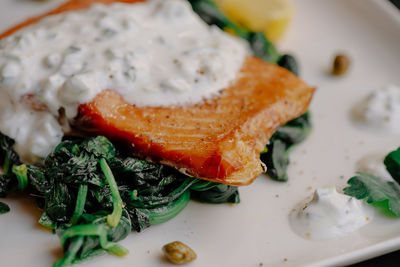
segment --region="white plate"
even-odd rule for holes
[[[152,227],[139,234],[133,233],[120,243],[130,249],[130,254],[123,259],[108,255],[86,262],[81,266],[167,266],[161,255],[161,246],[171,241],[180,240],[190,245],[198,253],[198,259],[189,266],[260,266],[297,266],[306,265],[320,266],[349,264],[395,250],[400,247],[400,220],[376,218],[367,226],[349,236],[326,241],[310,241],[295,234],[289,226],[288,214],[297,203],[312,193],[309,187],[315,188],[327,185],[336,185],[340,190],[354,173],[355,162],[366,154],[374,152],[387,152],[400,145],[399,135],[370,132],[354,127],[349,118],[349,111],[354,104],[369,92],[389,83],[400,84],[400,13],[385,0],[339,0],[333,1],[297,0],[297,14],[287,38],[280,44],[280,50],[292,52],[297,56],[301,64],[301,76],[309,83],[318,87],[311,106],[315,128],[308,140],[292,151],[289,173],[290,179],[289,183],[278,183],[261,176],[251,186],[240,188],[241,203],[237,205],[210,205],[193,202],[177,217],[167,223]],[[13,198],[4,200],[11,205],[12,212],[0,217],[0,254],[2,266],[50,266],[60,255],[58,238],[40,227],[36,221],[40,214],[30,199]],[[40,13],[61,2],[57,1],[42,3],[25,0],[0,0],[0,31],[30,15]],[[343,51],[351,56],[353,63],[348,75],[338,78],[330,77],[327,72],[333,56],[337,51]]]

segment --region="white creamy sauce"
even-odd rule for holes
[[[355,118],[359,121],[375,129],[380,130],[387,131],[395,133],[400,133],[400,87],[395,85],[389,85],[381,89],[376,90],[369,94],[366,99],[363,100],[360,105],[357,106],[354,111]]]
[[[301,205],[290,214],[290,223],[295,232],[304,237],[315,240],[322,240],[342,236],[355,231],[367,224],[372,218],[373,214],[363,202],[354,198],[337,192],[334,187],[325,187],[316,190],[311,201]]]
[[[249,50],[245,42],[229,35],[217,28],[208,26],[193,12],[186,0],[150,0],[144,3],[130,4],[116,3],[109,6],[98,4],[85,11],[71,12],[48,17],[35,24],[22,29],[11,36],[0,41],[0,94],[1,98],[0,119],[0,131],[17,140],[17,151],[26,158],[44,157],[60,142],[63,132],[57,122],[58,111],[61,107],[65,108],[68,119],[75,118],[78,104],[89,102],[101,91],[107,89],[115,90],[122,95],[127,102],[139,106],[162,106],[194,104],[215,96],[224,88],[234,81]],[[31,108],[31,101],[22,101],[25,95],[30,95],[29,99],[42,106],[40,113]]]
[[[387,170],[386,167],[383,162],[385,157],[387,153],[383,154],[375,153],[376,154],[371,154],[367,155],[356,162],[356,167],[357,171],[368,173],[374,175],[383,179],[387,181],[393,181],[393,179]]]

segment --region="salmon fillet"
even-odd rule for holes
[[[122,97],[112,90],[102,91],[92,102],[79,106],[78,127],[94,130],[98,134],[106,135],[111,138],[128,141],[134,147],[133,151],[137,156],[147,158],[176,168],[182,172],[196,177],[232,185],[245,185],[249,183],[262,173],[263,169],[260,159],[260,153],[264,148],[271,136],[279,126],[301,115],[306,111],[314,90],[288,71],[274,64],[267,63],[255,57],[247,57],[242,69],[233,85],[223,90],[221,96],[197,105],[178,107],[136,107],[125,102]]]
[[[127,103],[116,91],[106,90],[96,96],[93,101],[79,106],[79,112],[74,126],[113,139],[129,143],[135,155],[155,162],[159,162],[173,167],[184,173],[195,177],[232,185],[245,185],[250,183],[264,171],[260,158],[260,153],[278,127],[303,114],[307,109],[312,97],[314,90],[293,74],[277,65],[265,62],[255,57],[249,56],[245,61],[236,81],[230,86],[222,90],[221,95],[203,103],[189,106],[157,107],[137,107]],[[93,3],[109,4],[115,2],[135,3],[139,0],[73,0],[44,15],[29,19],[0,35],[3,38],[28,25],[37,21],[46,16],[63,12],[88,8]]]

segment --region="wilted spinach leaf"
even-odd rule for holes
[[[282,67],[285,68],[290,71],[294,74],[298,76],[299,74],[299,66],[295,57],[289,54],[285,54],[281,56],[278,61],[277,64]]]
[[[301,142],[308,136],[311,130],[310,116],[308,112],[301,116],[289,122],[285,125],[280,127],[273,135],[270,140],[270,143],[266,146],[266,150],[261,154],[261,159],[263,163],[267,166],[267,174],[272,178],[278,181],[287,181],[287,169],[289,162],[289,153],[292,147]]]
[[[267,39],[264,33],[260,32],[251,32],[250,34],[249,32],[247,39],[254,54],[256,56],[267,62],[272,62],[277,63],[280,57],[280,56],[273,44]]]
[[[237,187],[224,184],[217,183],[205,181],[199,181],[192,186],[192,198],[202,202],[213,203],[217,204],[220,203],[240,203],[240,199],[239,194]]]
[[[0,202],[0,214],[4,214],[9,212],[10,211],[10,207],[5,203],[4,202]]]
[[[209,0],[191,0],[190,2],[194,11],[207,23],[211,25],[215,25],[223,30],[227,30],[246,40],[249,44],[255,56],[259,57],[265,61],[270,62],[277,63],[280,58],[280,56],[273,44],[265,37],[264,33],[260,32],[255,32],[251,31],[240,25],[236,24],[229,19],[221,12],[213,1]]]
[[[1,133],[0,134],[0,158],[3,162],[3,170],[5,174],[9,173],[10,171],[10,167],[14,165],[19,165],[21,162],[20,158],[13,148],[15,141],[9,137]]]
[[[43,213],[39,221],[42,225],[55,230],[60,236],[65,256],[54,265],[65,266],[99,255],[104,251],[120,256],[126,254],[126,249],[114,243],[126,237],[129,232],[133,230],[138,232],[152,225],[162,223],[173,218],[185,208],[190,199],[193,191],[196,198],[202,201],[211,203],[238,202],[238,192],[236,187],[203,181],[186,176],[172,168],[130,157],[122,152],[117,150],[109,140],[101,136],[94,138],[67,140],[59,144],[54,151],[45,160],[45,166],[38,166],[22,164],[10,165],[12,176],[8,176],[13,183],[22,191],[26,191],[38,199],[38,203],[42,203]]]
[[[287,181],[287,170],[289,162],[289,152],[287,144],[283,141],[279,139],[271,139],[270,144],[267,145],[266,153],[262,153],[260,157],[262,162],[267,166],[267,174],[272,178],[278,181]]]
[[[400,183],[400,148],[399,148],[396,150],[391,152],[385,157],[384,162],[385,165],[387,170],[393,178],[398,183]]]
[[[12,171],[12,166],[21,164],[20,158],[13,148],[15,141],[9,137],[1,133],[0,134],[0,161],[2,164],[2,168],[3,172],[0,176],[0,197],[4,197],[10,193],[16,187],[17,183],[16,177]]]
[[[59,234],[64,252],[64,257],[55,264],[55,266],[66,266],[101,254],[105,251],[120,256],[128,251],[114,242],[124,239],[131,230],[140,231],[152,225],[164,222],[172,218],[184,209],[191,197],[203,202],[214,203],[240,203],[237,187],[195,179],[184,175],[172,168],[130,157],[119,150],[105,137],[69,140],[62,142],[45,160],[44,166],[24,165],[13,149],[14,141],[5,135],[0,135],[0,155],[5,173],[0,176],[0,196],[5,196],[16,188],[28,192],[37,199],[44,211],[38,222],[52,229]],[[208,23],[229,31],[247,40],[255,55],[266,61],[277,63],[297,74],[294,58],[279,55],[272,43],[260,32],[254,32],[234,23],[221,13],[211,0],[191,0],[192,8]],[[287,165],[284,160],[290,148],[305,138],[309,131],[309,118],[307,114],[281,127],[271,140],[284,143],[284,149],[274,151],[273,141],[268,149],[269,154],[261,155],[276,159],[270,163],[270,171],[280,169],[281,174],[275,176],[285,177]],[[280,167],[277,162],[283,162]]]
[[[299,68],[296,59],[290,54],[280,55],[273,44],[270,42],[262,32],[254,32],[239,25],[237,25],[226,17],[218,8],[214,2],[210,0],[191,0],[190,2],[194,11],[207,23],[211,25],[215,25],[222,29],[227,30],[234,33],[248,42],[255,56],[260,58],[265,61],[276,63],[292,72],[297,76],[299,72]],[[289,163],[289,153],[291,148],[306,138],[311,129],[309,113],[307,113],[279,128],[277,132],[272,137],[269,144],[261,155],[261,160],[267,167],[267,172],[270,177],[279,181],[287,181],[287,167]]]
[[[194,11],[201,17],[203,21],[210,25],[214,25],[224,30],[229,30],[244,39],[248,39],[250,31],[249,30],[237,25],[227,18],[219,9],[213,1],[209,0],[189,0],[190,4],[191,4]]]

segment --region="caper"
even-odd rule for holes
[[[337,54],[334,59],[332,70],[332,74],[337,76],[342,75],[347,72],[348,69],[350,65],[350,61],[349,57],[343,54]]]
[[[179,241],[174,241],[163,246],[163,251],[166,258],[171,262],[175,264],[185,264],[190,262],[196,259],[197,257],[196,253],[189,247],[183,243]]]

